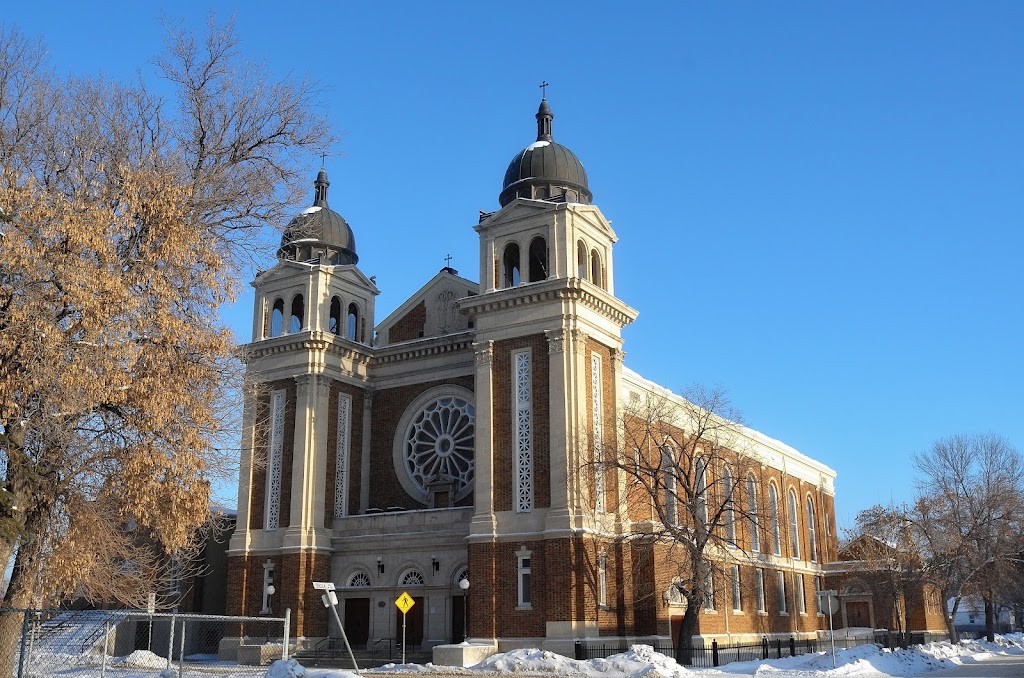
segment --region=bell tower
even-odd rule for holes
[[[293,634],[325,637],[327,629],[326,612],[308,586],[310,579],[326,580],[330,575],[333,518],[358,509],[359,498],[346,491],[354,470],[358,476],[357,440],[369,398],[368,373],[377,286],[359,270],[354,233],[344,218],[328,206],[329,179],[321,168],[314,183],[314,203],[290,221],[283,234],[275,267],[256,276],[252,342],[243,347],[251,389],[245,400],[237,525],[229,547],[229,612],[249,615],[282,614],[285,608],[293,609]]]
[[[477,464],[477,487],[469,543],[472,606],[500,606],[477,618],[487,628],[471,627],[471,637],[496,637],[531,635],[546,638],[544,648],[568,653],[575,639],[597,634],[578,612],[596,606],[580,582],[595,549],[586,535],[616,519],[618,481],[600,470],[601,455],[616,443],[616,413],[622,362],[622,330],[638,313],[614,296],[613,246],[618,238],[592,199],[584,167],[571,150],[553,141],[551,106],[543,99],[537,113],[537,140],[515,155],[506,171],[497,213],[482,214],[479,225],[481,294],[459,301],[476,326]],[[560,591],[566,595],[544,601],[544,610],[538,609],[531,590]],[[518,598],[510,608],[502,607],[503,590],[518,580]]]

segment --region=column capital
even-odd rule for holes
[[[477,366],[491,365],[493,363],[494,355],[493,341],[488,340],[475,343],[473,345],[475,357],[475,362]]]
[[[585,354],[586,348],[586,343],[589,338],[588,334],[582,330],[578,329],[572,329],[571,332],[573,351],[579,355]]]
[[[560,329],[549,330],[545,330],[545,335],[548,342],[549,354],[556,354],[564,352],[564,339],[565,333],[564,329],[558,328]]]

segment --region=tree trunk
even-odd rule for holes
[[[693,636],[697,634],[699,628],[698,621],[699,607],[694,600],[687,598],[687,606],[681,621],[675,648],[675,658],[678,664],[689,667],[693,662]]]
[[[18,676],[18,661],[21,644],[21,639],[25,612],[17,611],[8,611],[0,613],[0,675],[7,676]]]
[[[995,622],[994,607],[992,599],[992,592],[990,591],[985,595],[983,596],[985,615],[986,641],[990,642],[994,642],[995,628]]]

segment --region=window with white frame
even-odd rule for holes
[[[339,518],[348,516],[349,477],[352,397],[346,394],[341,394],[338,399],[336,445],[335,494],[334,517]]]
[[[778,500],[777,490],[774,484],[769,484],[769,505],[771,526],[772,538],[772,548],[774,555],[781,556],[781,545],[780,524]]]
[[[533,460],[532,437],[532,356],[529,350],[516,352],[512,354],[514,381],[513,391],[515,430],[515,511],[521,513],[533,511]]]
[[[605,490],[603,436],[603,402],[602,379],[602,363],[601,356],[595,352],[591,354],[591,397],[593,441],[595,509],[600,512],[605,511]]]
[[[704,580],[704,609],[711,611],[715,609],[713,572],[710,566],[708,566],[706,572]]]
[[[263,570],[262,605],[261,614],[272,614],[272,601],[273,589],[271,588],[274,584],[274,574],[275,564],[269,560],[263,563]]]
[[[822,592],[822,578],[819,576],[815,576],[813,582],[814,582],[815,600],[815,606],[817,614],[822,614],[823,610],[820,596],[818,595],[821,590]]]
[[[747,482],[747,492],[748,514],[750,537],[750,545],[751,551],[756,553],[760,551],[760,541],[758,517],[757,483],[753,475],[748,475]]]
[[[266,471],[265,529],[269,531],[278,529],[280,518],[282,463],[285,416],[287,392],[283,389],[274,391],[271,396],[269,456]]]
[[[755,574],[755,591],[757,606],[757,611],[761,613],[766,613],[764,571],[761,569],[756,569]]]
[[[817,562],[816,526],[814,504],[812,498],[808,496],[806,502],[807,521],[809,540],[810,562]]]
[[[725,524],[726,540],[727,547],[732,548],[736,548],[736,533],[734,501],[733,497],[734,487],[733,479],[730,470],[726,467],[723,471],[723,481],[722,486],[725,503],[723,520]]]
[[[607,555],[603,553],[598,555],[598,606],[607,607]]]
[[[778,604],[779,614],[788,614],[786,587],[786,577],[784,571],[777,571],[777,586]]]
[[[800,573],[793,572],[793,584],[794,588],[796,605],[798,613],[802,614],[806,613],[805,597],[803,577]]]
[[[791,488],[788,495],[789,512],[789,526],[791,553],[791,557],[795,559],[800,559],[800,546],[798,516],[798,505],[796,493]]]
[[[695,489],[696,493],[697,515],[699,522],[706,528],[709,520],[707,498],[708,489],[707,468],[705,461],[699,457],[696,463],[696,482]]]
[[[522,547],[516,554],[517,560],[518,604],[519,608],[530,608],[532,599],[531,592],[531,552]]]
[[[742,597],[739,566],[737,565],[732,565],[731,570],[731,578],[732,600],[733,610],[737,612],[742,611]]]
[[[665,520],[668,525],[678,525],[678,504],[676,470],[674,455],[674,450],[670,445],[666,444],[661,447],[662,459],[662,470],[664,481],[664,489],[665,495],[664,510]]]

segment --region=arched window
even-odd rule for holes
[[[662,460],[661,461],[665,492],[665,521],[670,525],[676,525],[678,522],[678,495],[676,479],[676,471],[674,450],[670,445],[666,444],[661,447]]]
[[[586,246],[582,240],[577,242],[577,277],[582,280],[587,280],[588,262],[588,258]]]
[[[708,494],[709,488],[708,484],[706,463],[702,458],[697,460],[696,466],[695,500],[697,512],[697,518],[704,527],[707,527],[709,518],[708,511]]]
[[[809,538],[810,562],[817,562],[817,551],[816,536],[815,515],[814,506],[812,498],[808,495],[806,502],[807,522]]]
[[[774,555],[781,556],[781,541],[780,530],[779,509],[777,491],[773,482],[769,486],[769,507],[771,524],[772,540],[772,551]]]
[[[518,243],[511,243],[506,246],[503,256],[503,268],[504,274],[503,287],[513,287],[519,285],[520,281],[520,249]]]
[[[270,336],[275,337],[279,336],[283,333],[284,321],[284,300],[278,297],[273,304],[270,323]]]
[[[359,571],[353,574],[349,579],[348,586],[354,588],[371,587],[371,581],[368,575],[365,572]]]
[[[529,248],[529,267],[528,272],[529,278],[529,282],[537,282],[547,279],[548,273],[547,248],[545,238],[538,236],[531,241]]]
[[[401,586],[421,586],[425,585],[425,580],[423,574],[416,570],[409,570],[401,576],[400,583]]]
[[[750,534],[750,547],[752,552],[760,552],[760,541],[758,517],[758,513],[757,482],[753,475],[748,475],[747,482],[747,492],[748,514]]]
[[[723,489],[724,511],[724,524],[726,536],[727,546],[731,548],[736,548],[736,533],[734,499],[733,497],[734,489],[733,479],[729,468],[723,469],[723,481],[722,485]]]
[[[304,323],[304,304],[302,295],[297,295],[292,299],[291,310],[291,314],[289,324],[289,333],[296,333],[302,331]]]
[[[356,341],[358,340],[359,313],[356,303],[350,303],[347,310],[346,337],[351,340]]]
[[[603,289],[605,286],[604,282],[602,265],[600,255],[596,249],[591,251],[591,281],[596,285]]]
[[[795,492],[791,488],[788,495],[789,513],[789,527],[791,547],[791,557],[796,559],[800,558],[799,536],[798,515],[798,504]]]
[[[331,299],[328,329],[330,333],[337,335],[341,333],[341,301],[339,297],[335,296]]]

